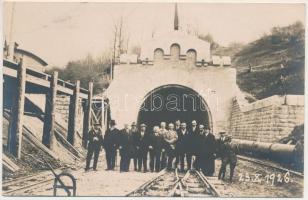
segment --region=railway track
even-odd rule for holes
[[[52,183],[52,182],[54,179],[54,177],[52,173],[48,170],[43,172],[32,175],[31,175],[8,181],[4,181],[2,184],[2,193],[5,197],[6,196],[14,195],[14,193],[20,193],[27,190],[42,184]],[[64,168],[55,169],[56,173],[60,173]]]
[[[263,166],[277,170],[283,172],[289,172],[291,174],[296,176],[300,178],[304,178],[304,174],[299,172],[288,169],[280,166],[276,164],[275,164],[262,160],[249,157],[240,155],[237,155],[238,159],[242,160],[243,161],[249,162]]]
[[[217,188],[208,178],[204,176],[201,172],[193,170],[189,170],[185,173],[181,173],[176,170],[170,171],[162,170],[156,177],[149,181],[144,184],[137,189],[127,195],[128,196],[155,196],[157,197],[162,196],[167,197],[165,196],[173,197],[171,196],[190,197],[218,197],[221,195],[216,188]]]

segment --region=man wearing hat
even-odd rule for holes
[[[143,167],[144,172],[147,172],[147,156],[151,139],[150,136],[146,130],[146,126],[147,127],[143,122],[140,126],[139,144],[138,159],[138,171],[141,171],[142,165]]]
[[[115,126],[116,126],[116,124],[115,120],[111,120],[110,123],[110,128],[106,130],[105,134],[104,145],[106,156],[107,165],[107,169],[105,170],[114,170],[115,165],[116,153],[117,145],[118,141],[119,131]]]
[[[134,121],[131,125],[130,135],[132,136],[132,140],[133,150],[132,154],[133,154],[132,156],[134,164],[134,170],[137,171],[138,167],[138,161],[137,163],[138,159],[138,152],[140,147],[139,146],[139,132],[137,126],[135,122]]]
[[[86,166],[85,171],[88,171],[90,168],[90,163],[94,154],[93,170],[95,170],[95,172],[97,168],[97,164],[100,150],[103,143],[103,139],[102,134],[100,128],[100,124],[95,124],[91,129],[89,132],[88,137],[88,145],[86,161]]]

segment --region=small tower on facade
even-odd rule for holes
[[[232,104],[232,100],[236,94],[237,89],[236,80],[236,69],[227,67],[221,67],[221,59],[217,59],[217,66],[213,64],[211,54],[210,43],[180,30],[178,11],[178,6],[175,2],[174,7],[174,25],[173,29],[157,34],[142,43],[140,57],[135,56],[121,55],[120,63],[114,67],[114,79],[104,94],[110,101],[110,109],[112,113],[112,118],[116,119],[120,127],[126,123],[138,122],[137,124],[144,123],[151,127],[163,120],[172,122],[178,119],[181,121],[190,121],[185,117],[189,116],[195,119],[200,123],[204,124],[211,128],[215,133],[228,127],[228,120],[230,116],[230,108]],[[158,112],[146,106],[154,105],[154,100],[157,95],[161,98],[162,108]],[[176,104],[178,108],[171,110],[165,106],[170,104],[170,94],[179,100]],[[196,99],[183,100],[182,97],[193,97],[199,97]],[[188,104],[184,106],[184,102]]]

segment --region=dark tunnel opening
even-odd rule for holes
[[[158,125],[163,121],[167,123],[173,123],[177,120],[188,123],[187,124],[189,128],[192,120],[196,120],[198,124],[203,124],[207,127],[212,128],[212,124],[211,115],[207,105],[203,98],[195,91],[190,88],[184,86],[176,85],[165,85],[167,86],[162,86],[154,90],[147,94],[141,107],[139,111],[137,122],[139,124],[144,123],[148,126],[148,130],[153,128],[153,126]]]

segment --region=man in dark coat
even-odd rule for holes
[[[200,151],[201,155],[200,156],[200,165],[203,173],[207,176],[212,176],[215,170],[215,161],[216,143],[215,136],[211,133],[209,128],[206,128],[205,131],[205,135],[204,133]]]
[[[131,130],[130,130],[132,138],[133,152],[133,158],[134,166],[134,170],[137,171],[138,167],[138,152],[140,147],[139,146],[140,133],[139,132],[135,122],[133,122],[131,126]]]
[[[196,120],[192,120],[190,131],[191,135],[191,138],[188,145],[191,151],[192,157],[193,155],[195,158],[193,165],[195,169],[196,167],[196,157],[197,153],[198,149],[196,144],[198,141],[198,135],[199,131],[197,127],[197,123]]]
[[[175,123],[175,131],[179,131],[180,129],[180,124],[181,124],[180,120],[176,120]]]
[[[88,145],[86,161],[86,166],[85,171],[88,171],[90,168],[90,163],[94,154],[93,170],[95,170],[96,172],[99,154],[103,143],[103,139],[102,134],[100,129],[99,124],[95,124],[95,126],[90,129],[88,136]]]
[[[195,164],[195,168],[196,170],[200,170],[201,169],[201,165],[200,164],[202,159],[201,158],[202,155],[201,152],[202,147],[203,149],[202,144],[203,146],[202,141],[205,133],[204,126],[203,124],[200,124],[198,128],[198,134],[196,136],[195,146],[196,148],[195,156],[196,156]]]
[[[147,172],[147,156],[149,148],[150,140],[150,135],[146,130],[146,126],[145,124],[141,124],[140,127],[139,145],[138,158],[138,171],[141,171],[142,165],[143,167],[144,172]]]
[[[162,150],[161,159],[161,167],[162,169],[166,167],[167,163],[167,154],[166,150],[167,151],[165,147],[166,146],[165,144]],[[166,137],[165,136],[168,131],[166,128],[166,122],[161,122],[160,125],[160,134],[162,137]]]
[[[222,156],[221,153],[222,155],[222,148],[224,144],[226,137],[226,132],[224,131],[220,132],[219,133],[220,137],[217,139],[216,144],[216,158],[218,158]]]
[[[226,168],[229,163],[230,167],[230,175],[229,179],[231,183],[232,182],[233,176],[237,161],[237,155],[236,155],[238,151],[237,147],[232,147],[231,144],[232,137],[230,136],[226,136],[225,139],[221,145],[221,158],[222,162],[221,163],[221,167],[219,171],[218,178],[223,180],[225,177]]]
[[[121,130],[119,137],[119,147],[121,159],[120,162],[120,172],[128,172],[129,170],[130,160],[133,156],[133,146],[132,137],[131,133],[129,129],[129,125],[125,123],[124,127],[125,128]]]
[[[175,164],[175,168],[177,168],[180,160],[180,154],[178,145],[179,143],[179,139],[176,144],[176,150],[175,148],[176,157]],[[178,135],[179,135],[179,132],[181,128],[180,127],[181,123],[180,120],[176,120],[175,123],[175,130]]]
[[[179,154],[180,166],[180,170],[183,171],[184,171],[184,159],[186,156],[187,168],[190,169],[191,169],[191,163],[192,155],[191,150],[189,146],[189,143],[191,139],[191,133],[187,130],[187,126],[185,122],[182,122],[181,125],[181,129],[182,130],[178,131],[178,146],[177,151]]]
[[[114,170],[115,164],[116,154],[118,143],[119,130],[115,127],[116,123],[115,124],[115,120],[111,120],[110,123],[110,128],[106,130],[105,134],[104,143],[104,147],[106,155],[107,167],[106,171],[107,170]]]
[[[151,135],[151,139],[149,148],[150,158],[150,169],[152,173],[155,169],[155,172],[159,172],[160,170],[161,153],[164,141],[163,137],[159,134],[160,129],[159,128],[158,126],[154,126],[153,128],[153,132]]]

